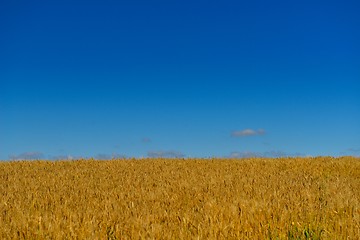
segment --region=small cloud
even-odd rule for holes
[[[342,153],[342,155],[345,155],[350,153],[350,155],[355,156],[360,156],[360,148],[348,148],[347,151],[347,153]]]
[[[145,143],[150,143],[153,141],[149,138],[145,137],[146,138],[142,138],[142,142]]]
[[[255,157],[270,158],[289,157],[305,156],[304,154],[300,153],[286,153],[282,151],[273,151],[257,152],[247,151],[244,151],[240,152],[233,152],[228,156],[231,158],[250,158]]]
[[[98,154],[93,158],[100,160],[106,160],[113,159],[126,158],[126,156],[121,154]]]
[[[257,154],[254,152],[233,152],[228,156],[231,158],[244,158],[257,157]]]
[[[185,157],[185,155],[179,152],[175,151],[151,151],[149,152],[148,152],[147,156],[151,158],[181,158]]]
[[[76,158],[70,155],[59,155],[55,156],[52,156],[51,159],[54,160],[71,160],[76,159]]]
[[[360,152],[360,148],[348,148],[347,151],[351,152],[358,153]]]
[[[237,131],[233,131],[231,134],[232,137],[245,137],[252,136],[263,135],[265,134],[265,130],[261,129],[256,130],[250,129],[245,129],[243,130]]]
[[[16,155],[11,155],[8,157],[12,160],[35,160],[44,158],[44,154],[40,152],[26,152]]]

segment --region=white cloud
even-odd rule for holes
[[[343,152],[342,155],[351,154],[349,155],[356,156],[360,156],[360,148],[349,148],[348,147],[347,152]]]
[[[147,156],[151,158],[181,158],[185,157],[185,155],[179,152],[175,151],[151,151],[149,152],[148,152]]]
[[[16,155],[11,155],[8,157],[12,160],[35,160],[44,158],[44,154],[40,152],[26,152]]]
[[[52,156],[51,159],[54,160],[71,160],[76,159],[76,158],[70,155],[55,155],[57,156]]]
[[[118,159],[126,158],[126,156],[121,154],[98,154],[93,158],[100,160]]]
[[[142,142],[145,143],[151,143],[152,140],[150,138],[144,137],[146,138],[142,138]]]
[[[243,130],[237,131],[233,131],[231,134],[232,137],[246,137],[250,136],[263,135],[265,134],[265,130],[261,129],[256,130],[250,129],[245,129]]]
[[[240,152],[233,152],[228,156],[231,158],[242,158],[261,157],[273,158],[284,157],[288,157],[305,156],[304,154],[300,153],[288,153],[281,151],[272,151],[258,152],[246,151],[242,151]]]
[[[348,151],[357,153],[360,152],[360,148],[351,148],[347,149]]]

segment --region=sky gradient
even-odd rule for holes
[[[85,157],[107,158],[116,157],[215,157],[277,156],[360,155],[360,1],[136,1],[66,1],[0,1],[0,160],[17,159]]]

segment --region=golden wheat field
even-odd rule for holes
[[[318,158],[240,159],[177,159],[109,160],[39,161],[16,161],[0,163],[0,239],[7,239],[360,239],[360,159],[351,157],[334,158],[330,157],[316,157]]]

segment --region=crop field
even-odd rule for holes
[[[352,157],[316,157],[318,158],[240,159],[125,159],[103,160],[84,159],[69,161],[20,161],[0,162],[0,239],[360,239],[360,159]]]

